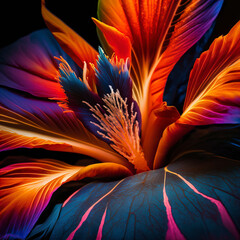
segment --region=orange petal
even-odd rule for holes
[[[115,28],[104,23],[94,18],[92,18],[97,27],[99,28],[104,35],[107,41],[110,46],[114,51],[119,58],[120,58],[126,59],[127,58],[131,59],[131,43],[128,37],[124,35],[124,34],[120,32]]]
[[[84,65],[84,62],[96,64],[96,60],[98,55],[97,51],[93,48],[82,38],[75,32],[63,22],[49,11],[46,7],[45,4],[45,0],[42,0],[42,15],[47,26],[63,49],[82,69]],[[91,77],[95,77],[91,67],[89,65],[90,75]]]
[[[138,57],[145,58],[149,57],[150,58],[154,57],[158,51],[170,24],[174,14],[180,2],[181,1],[171,1],[163,0],[165,1],[156,0],[149,3],[146,1],[142,1],[136,0],[132,1],[122,0],[113,1],[109,0],[100,0],[98,6],[98,15],[100,20],[109,25],[114,27],[129,38],[133,45],[134,50]]]
[[[22,148],[43,148],[48,150],[59,151],[72,152],[73,150],[71,145],[69,144],[53,141],[49,140],[51,139],[46,139],[36,136],[29,137],[31,136],[25,136],[23,135],[27,132],[14,130],[13,129],[0,126],[0,151],[13,150],[11,149]]]
[[[108,0],[99,0],[98,11],[99,19],[104,23],[115,28],[120,32],[129,38],[132,44],[132,58],[131,73],[134,84],[133,90],[135,99],[136,99],[140,107],[144,122],[147,112],[145,115],[145,109],[148,102],[148,92],[149,76],[151,71],[159,57],[161,51],[161,47],[164,41],[165,37],[174,15],[181,1],[156,0],[150,2],[146,1],[134,0],[135,1],[121,0],[114,1]]]
[[[120,165],[112,163],[103,163],[90,165],[86,167],[76,166],[72,166],[62,162],[50,159],[44,159],[40,160],[32,159],[19,159],[25,162],[10,165],[1,169],[0,170],[0,178],[1,182],[0,193],[0,214],[1,236],[16,236],[19,238],[25,238],[38,219],[40,215],[47,205],[50,200],[53,193],[55,191],[63,184],[70,181],[79,180],[88,177],[125,177],[131,175],[131,172],[126,168]]]
[[[169,75],[175,65],[183,54],[197,42],[211,26],[221,8],[223,1],[210,1],[194,0],[187,3],[182,13],[179,18],[174,26],[174,30],[169,32],[170,36],[169,42],[164,46],[165,50],[163,53],[154,73],[151,80],[151,102],[154,106],[160,104],[163,100],[163,94],[166,82]]]
[[[114,1],[108,0],[99,0],[98,11],[99,19],[106,24],[115,28],[130,39],[132,46],[132,55],[131,74],[134,84],[133,88],[134,96],[140,107],[142,115],[142,127],[143,133],[147,131],[149,114],[152,108],[159,107],[163,100],[163,91],[169,74],[174,66],[183,54],[195,43],[199,40],[208,29],[216,17],[222,5],[222,0],[217,1],[213,0],[208,1],[202,0],[184,1],[154,0],[148,1],[136,0],[132,1],[124,0],[118,0]]]
[[[217,38],[210,47],[208,51],[204,52],[195,63],[191,72],[186,97],[184,107],[184,111],[181,117],[178,121],[180,123],[195,125],[218,124],[232,124],[240,122],[240,33],[240,20],[226,36]]]
[[[184,108],[184,111],[180,118],[173,124],[166,128],[159,143],[154,162],[154,168],[157,168],[166,164],[166,157],[172,147],[186,134],[193,129],[193,127],[198,125],[221,124],[235,124],[240,123],[240,38],[240,20],[226,36],[217,38],[210,47],[208,51],[204,52],[195,63],[190,76]]]
[[[142,146],[143,146],[144,156],[147,162],[151,170],[152,168],[155,155],[158,145],[160,139],[161,139],[164,129],[171,124],[177,120],[180,116],[179,112],[177,110],[174,106],[167,106],[166,102],[163,102],[163,103],[160,108],[158,108],[152,111],[149,117],[148,121],[151,128],[149,126],[148,130],[143,137]]]
[[[162,137],[159,142],[155,156],[153,165],[153,169],[157,169],[166,165],[168,162],[167,156],[171,153],[170,151],[173,146],[185,135],[190,132],[193,128],[193,126],[186,125],[182,124],[174,123],[170,125],[164,130]]]

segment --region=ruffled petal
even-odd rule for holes
[[[59,77],[60,82],[66,94],[66,99],[64,104],[67,105],[67,108],[74,112],[88,130],[94,134],[95,136],[108,143],[114,149],[133,164],[137,171],[144,171],[149,169],[144,158],[140,142],[141,116],[137,103],[132,99],[132,83],[128,69],[128,61],[120,60],[116,58],[111,60],[106,56],[101,48],[99,48],[99,58],[97,64],[96,74],[97,80],[97,94],[95,94],[89,86],[85,83],[84,79],[79,79],[68,64],[64,61],[60,64]]]
[[[105,55],[102,49],[103,48],[99,48],[99,56],[97,64],[96,75],[98,80],[97,85],[97,89],[98,95],[102,98],[106,94],[111,92],[110,86],[112,87],[114,91],[119,90],[120,94],[121,94],[122,98],[128,98],[131,102],[132,98],[132,80],[129,73],[129,62],[128,60],[118,59],[114,60],[114,58],[110,59]]]
[[[125,60],[116,58],[108,59],[101,48],[99,48],[99,57],[97,67],[99,68],[96,70],[97,76],[98,81],[97,86],[98,93],[100,97],[104,98],[105,95],[111,93],[111,87],[114,92],[119,91],[121,98],[125,100],[126,99],[129,116],[132,112],[137,113],[136,120],[139,124],[139,128],[141,129],[141,122],[142,124],[141,113],[139,107],[137,103],[133,98],[132,85],[132,79],[130,75],[129,68],[129,59]]]
[[[87,177],[91,178],[96,177],[106,177],[127,176],[131,175],[130,171],[126,168],[120,165],[112,163],[103,163],[90,165],[85,167],[77,166],[72,166],[62,162],[50,159],[37,160],[35,159],[22,159],[22,162],[10,165],[0,169],[0,178],[1,182],[0,193],[0,222],[1,228],[0,233],[0,237],[3,238],[13,237],[22,239],[26,237],[47,205],[54,191],[55,191],[63,184],[70,181],[80,180]]]
[[[67,202],[63,204],[58,219],[54,220],[53,211],[48,220],[53,220],[54,226],[48,230],[47,225],[38,225],[36,229],[43,234],[42,238],[47,236],[51,239],[96,239],[101,227],[102,239],[218,239],[239,239],[240,219],[239,180],[240,174],[239,149],[239,126],[223,128],[219,127],[216,129],[209,127],[205,129],[198,129],[187,138],[177,145],[171,157],[172,162],[165,168],[139,174],[117,181],[107,183],[103,182],[92,183],[83,187],[70,196]],[[224,157],[222,155],[228,156],[234,149],[237,159]],[[31,237],[38,239],[33,230]]]
[[[66,99],[65,101],[68,108],[76,113],[77,116],[85,126],[90,131],[99,137],[104,140],[97,132],[100,130],[97,126],[91,123],[96,122],[96,118],[94,116],[94,112],[90,110],[91,106],[93,107],[98,106],[103,113],[107,113],[106,109],[102,106],[105,104],[103,99],[112,94],[119,93],[119,97],[123,100],[127,99],[126,100],[128,113],[131,115],[131,111],[137,112],[136,121],[138,121],[141,127],[141,115],[137,103],[133,100],[132,95],[132,81],[129,73],[128,64],[128,60],[124,61],[123,59],[118,60],[117,58],[110,59],[106,56],[101,48],[99,48],[99,55],[97,63],[96,74],[97,81],[96,85],[97,91],[96,95],[83,79],[79,79],[75,73],[71,68],[66,61],[60,64],[59,77],[60,83],[66,95]]]
[[[88,103],[92,106],[101,103],[101,98],[97,94],[93,92],[86,80],[86,76],[85,72],[86,70],[84,67],[83,74],[83,79],[79,78],[64,58],[60,58],[59,70],[59,74],[58,78],[61,85],[65,93],[65,97],[59,100],[58,104],[62,107],[64,111],[73,111],[76,116],[84,125],[88,130],[96,135],[98,128],[90,122],[95,121],[95,119],[92,113],[89,108]]]
[[[121,156],[116,153],[105,143],[99,140],[87,130],[77,118],[75,114],[71,112],[65,112],[58,106],[57,102],[33,97],[20,92],[16,92],[6,89],[1,89],[1,106],[0,104],[1,117],[0,121],[2,126],[7,127],[3,130],[13,133],[13,135],[1,135],[2,150],[18,147],[41,147],[48,148],[50,144],[56,147],[56,150],[64,150],[84,154],[96,158],[101,161],[115,161],[126,165],[126,161]],[[22,135],[13,141],[7,142],[9,138],[13,138],[14,134]]]

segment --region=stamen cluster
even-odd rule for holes
[[[138,172],[149,170],[148,169],[140,143],[140,139],[139,134],[140,130],[138,121],[136,120],[137,116],[137,112],[134,112],[134,103],[133,101],[129,110],[127,102],[127,98],[123,99],[121,96],[119,91],[114,92],[113,88],[109,86],[111,91],[102,98],[103,104],[102,108],[98,103],[93,107],[88,102],[83,102],[88,105],[92,114],[97,121],[98,122],[90,122],[99,128],[98,134],[104,138],[110,141],[110,146],[124,157],[130,162],[134,165]]]

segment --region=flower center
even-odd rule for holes
[[[98,122],[90,122],[99,128],[98,134],[104,138],[110,141],[110,146],[124,157],[131,163],[132,163],[137,171],[137,173],[149,170],[149,168],[145,159],[140,142],[139,131],[140,133],[139,124],[137,120],[136,121],[137,113],[138,112],[134,112],[134,103],[131,104],[130,111],[127,102],[127,98],[123,99],[121,96],[119,91],[114,92],[113,88],[109,86],[111,91],[102,98],[103,103],[102,107],[97,103],[93,108],[88,102],[84,101],[82,102],[88,105],[92,114],[97,121]]]

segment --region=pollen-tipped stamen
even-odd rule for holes
[[[130,112],[127,102],[127,98],[123,99],[121,96],[119,91],[114,92],[113,88],[110,86],[111,93],[104,95],[102,100],[104,104],[102,110],[99,104],[97,104],[93,107],[88,102],[83,102],[88,105],[92,114],[97,121],[98,122],[90,122],[99,128],[98,134],[111,142],[110,146],[119,153],[126,158],[129,162],[133,164],[137,171],[137,172],[141,172],[149,170],[140,144],[139,131],[139,124],[137,120],[137,112],[134,112],[134,103],[131,104]]]
[[[57,78],[61,83],[61,78],[65,78],[69,79],[71,75],[71,74],[76,78],[77,78],[84,83],[89,90],[92,91],[92,90],[88,82],[87,73],[88,73],[87,64],[84,60],[83,73],[82,79],[77,77],[75,72],[72,69],[66,60],[61,56],[59,58],[57,57],[53,57],[57,60],[60,61],[59,66],[59,71],[57,77]]]

